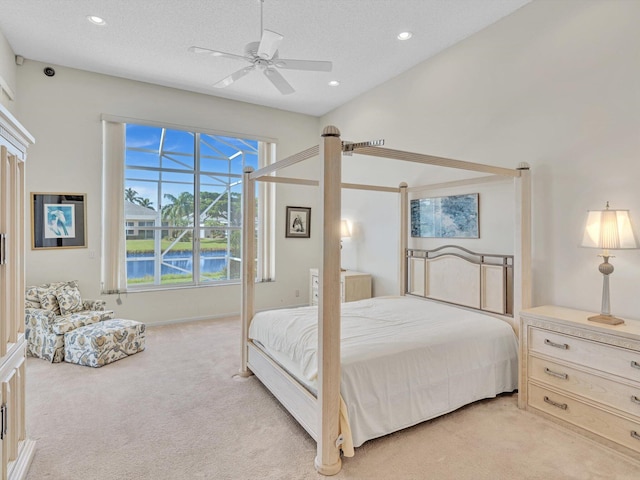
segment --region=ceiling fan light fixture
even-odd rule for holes
[[[332,80],[328,82],[328,85],[332,87],[336,87],[340,85],[340,82],[336,80]]]
[[[87,15],[87,17],[86,17],[88,21],[95,25],[101,26],[106,25],[106,22],[102,17],[94,15]]]
[[[244,55],[231,53],[194,46],[188,47],[188,51],[197,54],[202,54],[248,62],[250,66],[239,69],[213,85],[216,88],[224,88],[229,86],[254,70],[261,70],[272,85],[283,95],[289,95],[295,93],[294,89],[280,72],[280,69],[316,72],[332,72],[332,62],[324,61],[293,59],[279,59],[279,47],[285,37],[281,34],[262,27],[262,5],[264,0],[261,0],[261,40],[245,44]]]
[[[405,32],[402,32],[397,35],[397,39],[403,41],[410,39],[412,37],[412,33],[408,31],[403,31]]]

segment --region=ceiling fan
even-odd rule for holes
[[[245,47],[244,56],[195,46],[189,47],[189,51],[194,53],[245,61],[250,64],[214,84],[214,88],[226,88],[241,78],[255,70],[262,70],[267,79],[284,95],[295,93],[294,89],[277,69],[329,72],[332,70],[332,62],[326,61],[283,59],[279,57],[278,49],[284,38],[281,34],[262,28],[263,16],[263,6],[264,0],[260,0],[261,8],[261,41],[248,43]]]

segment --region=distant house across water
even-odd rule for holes
[[[159,214],[152,208],[146,207],[125,201],[125,209],[126,235],[127,239],[150,239],[154,238],[154,230],[140,229],[140,227],[154,227]]]

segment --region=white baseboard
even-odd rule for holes
[[[157,321],[151,323],[145,322],[147,327],[175,324],[194,322],[200,321],[211,320],[217,320],[230,318],[235,317],[239,317],[239,313],[225,313],[227,314],[212,315],[195,317],[164,320]]]
[[[35,441],[25,439],[21,444],[19,448],[19,453],[18,457],[10,468],[10,472],[7,480],[22,480],[26,479],[28,471],[35,453]]]

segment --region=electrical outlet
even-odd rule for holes
[[[299,297],[300,296],[300,292],[297,288],[295,291],[295,297]]]
[[[91,259],[95,259],[96,254],[95,251],[91,250],[89,250],[88,253],[88,258]]]

